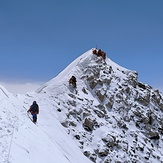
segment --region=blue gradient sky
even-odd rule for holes
[[[117,63],[126,68],[137,71],[139,75],[139,80],[152,86],[163,90],[163,8],[163,0],[13,0],[0,0],[0,81],[11,82],[24,82],[28,81],[33,82],[45,82],[53,78],[75,59],[83,53],[93,47],[97,47],[100,48],[106,52],[108,57]]]

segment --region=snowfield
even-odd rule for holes
[[[43,99],[34,93],[25,96],[21,95],[14,96],[6,91],[5,89],[1,87],[0,98],[1,102],[0,103],[1,108],[0,117],[0,128],[1,132],[0,137],[0,152],[1,156],[0,161],[2,163],[20,163],[22,162],[27,163],[34,162],[47,163],[45,162],[52,163],[57,162],[68,163],[73,162],[71,163],[80,162],[90,162],[81,152],[79,148],[75,144],[65,131],[59,122],[57,116],[54,111],[52,112],[50,103],[49,105],[47,101],[40,101]],[[40,102],[40,114],[38,117],[39,121],[36,125],[28,118],[27,114],[27,110],[29,106],[34,99]]]
[[[4,87],[0,86],[0,163],[31,163],[35,162],[44,163],[88,163],[92,162],[101,163],[119,162],[134,163],[150,163],[163,162],[163,110],[163,97],[161,93],[150,86],[142,83],[138,81],[137,72],[126,69],[113,62],[107,56],[106,60],[93,54],[91,49],[80,56],[69,65],[56,77],[46,83],[35,92],[32,92],[25,95],[20,94],[14,95],[8,92]],[[27,110],[35,99],[41,109],[38,118],[38,123],[35,125],[29,118],[27,114]],[[77,80],[77,88],[73,88],[68,82],[71,76],[75,76]]]

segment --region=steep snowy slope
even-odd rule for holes
[[[142,83],[138,81],[138,76],[137,72],[126,69],[116,64],[108,58],[104,59],[93,54],[91,49],[79,57],[55,78],[50,81],[40,88],[37,92],[41,98],[48,99],[51,106],[51,112],[53,113],[58,112],[58,118],[62,125],[67,129],[67,133],[70,134],[81,150],[91,161],[98,163],[105,162],[103,163],[118,162],[137,162],[135,163],[143,162],[163,162],[163,115],[163,97],[158,90],[153,89],[151,86]],[[75,76],[77,80],[77,88],[73,88],[68,82],[71,76]]]
[[[4,88],[0,86],[0,157],[0,163],[31,163],[35,162],[44,163],[52,163],[56,162],[61,163],[74,163],[78,162],[82,163],[85,162],[89,163],[90,161],[83,155],[79,149],[65,131],[65,130],[61,125],[57,119],[55,112],[51,113],[51,106],[47,102],[42,100],[39,96],[34,93],[29,94],[25,96],[19,95],[16,97],[11,94]],[[39,117],[39,121],[36,125],[31,122],[27,115],[27,109],[34,99],[40,101],[40,108],[41,108]]]

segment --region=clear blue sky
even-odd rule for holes
[[[96,46],[106,52],[108,57],[122,66],[132,70],[136,70],[139,74],[139,80],[154,87],[159,87],[163,89],[163,4],[163,0],[0,0],[0,81],[36,81],[41,82],[50,80],[63,70],[64,68],[80,55],[91,48]]]

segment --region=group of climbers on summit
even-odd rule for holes
[[[100,49],[98,50],[99,49],[95,49],[91,52],[94,52],[92,53],[98,56],[101,56],[104,60],[106,57],[106,53]]]

